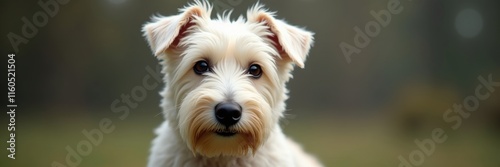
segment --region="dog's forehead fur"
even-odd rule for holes
[[[216,20],[193,21],[195,24],[185,33],[189,34],[180,40],[180,47],[184,47],[187,49],[181,55],[181,57],[198,57],[198,59],[206,59],[214,66],[218,64],[222,61],[233,61],[242,67],[245,67],[253,63],[264,65],[274,64],[274,58],[279,58],[278,54],[275,48],[273,48],[272,41],[265,37],[272,34],[265,27],[263,24],[251,23],[245,23],[240,20],[234,21],[230,21],[227,19],[218,19]]]

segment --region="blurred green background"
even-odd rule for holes
[[[355,26],[364,30],[366,24],[376,20],[369,11],[387,10],[388,1],[352,0],[296,0],[282,1],[260,0],[269,8],[293,25],[303,26],[316,33],[316,40],[304,69],[297,69],[288,87],[291,91],[286,118],[280,123],[289,136],[303,145],[308,152],[315,155],[327,166],[377,167],[400,166],[399,155],[410,161],[412,152],[421,150],[414,141],[432,138],[433,129],[442,128],[447,136],[446,142],[436,145],[432,155],[412,158],[421,166],[500,167],[500,86],[485,100],[480,100],[478,109],[470,114],[455,131],[451,129],[452,124],[443,120],[443,114],[455,104],[462,104],[466,97],[474,94],[479,82],[478,77],[491,75],[494,81],[500,82],[500,21],[500,2],[492,0],[440,0],[400,1],[402,12],[391,16],[391,21],[358,53],[353,54],[349,64],[339,45],[342,41],[354,46]],[[0,167],[51,166],[54,161],[66,165],[67,148],[75,149],[82,140],[88,140],[81,131],[97,129],[102,119],[110,119],[115,129],[110,133],[104,135],[101,143],[92,147],[89,154],[81,157],[80,166],[102,167],[123,166],[145,166],[154,129],[162,122],[159,106],[161,85],[147,91],[144,99],[137,104],[124,119],[120,119],[121,113],[113,113],[110,108],[113,102],[123,95],[129,95],[141,84],[144,77],[151,75],[146,68],[156,68],[158,62],[152,55],[140,31],[142,26],[153,14],[170,15],[177,14],[177,9],[187,4],[187,1],[162,0],[143,1],[133,0],[73,0],[58,7],[58,12],[42,26],[37,28],[37,33],[24,44],[19,44],[16,59],[16,89],[18,106],[16,117],[16,160],[7,159],[8,114],[1,114],[1,149]],[[23,16],[31,21],[36,13],[45,10],[37,3],[50,1],[25,1],[2,1],[0,8],[3,64],[7,64],[6,54],[16,52],[8,38],[9,32],[22,36]],[[216,6],[213,13],[234,8],[233,17],[243,14],[256,0],[211,0]]]

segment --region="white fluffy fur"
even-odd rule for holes
[[[161,106],[166,120],[156,131],[157,136],[153,142],[148,167],[162,167],[181,166],[185,167],[246,166],[269,167],[309,167],[322,166],[314,158],[304,152],[299,146],[284,135],[278,123],[285,110],[285,101],[288,97],[285,85],[291,77],[290,73],[294,64],[302,68],[313,40],[313,33],[287,24],[283,21],[274,18],[274,13],[266,11],[259,3],[247,11],[247,21],[240,16],[235,22],[229,19],[230,12],[213,20],[210,17],[212,6],[205,2],[197,1],[180,10],[180,14],[167,17],[154,17],[152,21],[144,26],[143,31],[154,53],[161,61],[166,87],[161,93],[163,97]],[[241,120],[230,128],[236,135],[228,137],[219,136],[214,132],[226,128],[215,120],[214,108],[219,102],[232,101],[238,103],[242,108]],[[193,65],[200,60],[208,61],[212,70],[201,75],[193,73]],[[257,79],[251,77],[246,71],[252,63],[262,66],[263,76]]]

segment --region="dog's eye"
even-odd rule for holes
[[[248,70],[248,74],[249,74],[254,78],[260,78],[262,75],[262,70],[260,66],[261,65],[256,64],[252,64],[249,68]]]
[[[209,65],[207,61],[202,60],[197,62],[196,63],[193,68],[194,72],[199,75],[203,74],[204,73],[209,71],[210,70]]]

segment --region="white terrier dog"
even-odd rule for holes
[[[205,1],[197,1],[180,10],[180,14],[167,17],[154,17],[152,22],[145,24],[142,30],[154,53],[161,61],[166,87],[161,94],[163,98],[161,106],[166,120],[156,131],[157,137],[153,140],[148,167],[227,167],[231,166],[276,167],[308,167],[321,166],[316,159],[304,152],[299,146],[284,135],[278,122],[285,112],[285,101],[288,97],[285,85],[291,77],[291,72],[295,65],[302,68],[313,41],[313,33],[287,24],[283,21],[275,19],[273,12],[269,12],[258,4],[247,11],[247,21],[241,15],[235,22],[229,19],[231,12],[221,15],[215,21],[210,18],[212,7]]]

